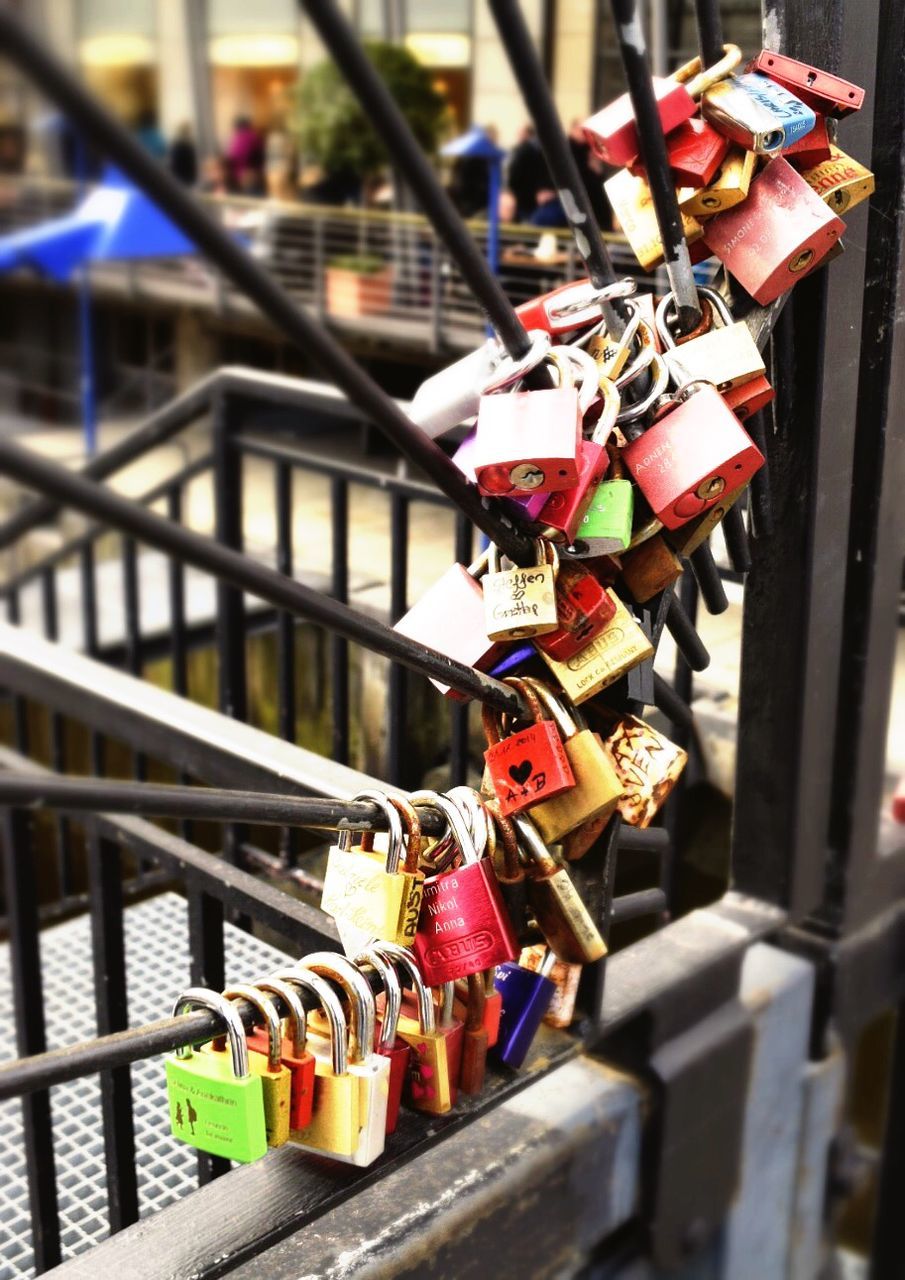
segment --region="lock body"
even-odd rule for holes
[[[716,216],[707,223],[706,244],[745,289],[762,305],[769,303],[792,287],[803,272],[816,266],[836,244],[845,226],[786,160],[777,157],[752,182],[748,198],[743,205]]]
[[[559,624],[556,603],[556,572],[553,564],[546,563],[527,568],[515,567],[487,573],[483,579],[484,627],[489,640],[497,641],[524,639],[556,630]]]
[[[394,626],[395,630],[432,648],[457,661],[481,671],[488,671],[506,652],[505,645],[488,639],[485,627],[483,593],[480,585],[460,563],[449,567],[421,598]],[[432,679],[432,683],[447,697],[461,701],[469,700],[440,681]]]
[[[577,390],[573,385],[549,389],[488,395],[481,397],[473,456],[474,470],[479,489],[486,497],[538,490],[551,492],[575,486],[578,478],[578,448],[581,436],[581,414]]]
[[[513,959],[518,954],[518,945],[490,863],[486,858],[474,863],[467,863],[455,871],[428,878],[425,882],[420,921],[413,948],[419,968],[428,986],[437,986]]]
[[[640,148],[635,118],[630,96],[626,93],[587,119],[583,126],[584,136],[596,156],[609,165],[622,166],[629,164],[639,152]],[[678,126],[696,114],[696,103],[684,86],[674,80],[653,76],[652,81],[657,108],[664,133],[668,134]]]
[[[487,770],[502,813],[506,816],[523,810],[545,797],[558,795],[570,789],[575,781],[562,740],[555,726],[550,721],[540,721],[488,747],[484,754]]]
[[[775,398],[775,391],[764,374],[756,376],[736,386],[729,388],[722,392],[724,402],[740,421],[744,421],[762,409]]]
[[[591,963],[606,954],[606,946],[566,868],[549,855],[547,865],[529,869],[528,884],[529,900],[537,922],[551,951],[563,962],[579,964]]]
[[[701,515],[684,524],[679,529],[666,531],[663,536],[675,553],[679,556],[687,558],[702,545],[721,522],[729,508],[735,503],[744,491],[745,485],[734,490],[724,493],[714,505]]]
[[[656,534],[622,556],[623,581],[636,603],[645,603],[677,581],[683,571],[681,562],[662,534]]]
[[[555,984],[546,976],[522,967],[515,963],[508,963],[498,968],[494,983],[502,998],[502,1012],[499,1038],[493,1052],[498,1061],[516,1070],[522,1066],[533,1041],[549,1008],[555,992]]]
[[[315,1061],[313,1054],[306,1052],[296,1054],[291,1040],[284,1037],[282,1043],[281,1063],[289,1071],[290,1080],[289,1129],[302,1128],[310,1122],[313,1108]],[[249,1049],[261,1055],[266,1055],[268,1051],[268,1037],[265,1029],[257,1028],[247,1037]]]
[[[167,1057],[165,1066],[172,1135],[199,1150],[242,1163],[249,1163],[262,1157],[268,1149],[261,1079],[255,1075],[236,1077],[233,1072],[229,1053],[197,1052],[188,1058]]]
[[[420,882],[413,882],[403,873],[388,873],[385,868],[385,855],[363,851],[360,847],[346,850],[334,845],[329,852],[320,908],[327,914],[367,934],[387,941],[409,943],[414,933],[408,924],[410,891],[414,891],[418,899],[416,906],[420,908]]]
[[[476,415],[483,388],[494,374],[500,361],[500,348],[494,340],[488,340],[481,347],[426,379],[417,390],[408,410],[409,416],[430,438],[438,438]]]
[[[624,821],[631,825],[642,828],[648,827],[672,791],[687,763],[687,753],[643,721],[632,716],[624,716],[619,719],[606,737],[604,745],[620,779],[622,792],[617,808]]]
[[[559,624],[558,630],[536,638],[537,648],[562,661],[568,660],[605,629],[615,615],[615,608],[605,588],[590,572],[579,565],[562,563],[557,581],[557,605]]]
[[[763,457],[712,385],[702,385],[623,450],[623,459],[655,515],[667,529],[675,529],[715,504],[723,493],[746,483],[763,463]]]
[[[670,169],[675,182],[684,187],[700,188],[706,186],[716,174],[728,151],[730,144],[729,140],[701,118],[694,117],[681,123],[666,139],[667,154]],[[628,166],[631,173],[646,179],[647,175],[643,165],[637,160]]]
[[[802,176],[808,185],[836,215],[840,215],[868,198],[875,191],[875,179],[871,171],[833,145],[827,159],[802,172]]]
[[[281,1064],[273,1069],[269,1064],[267,1054],[249,1051],[249,1062],[251,1073],[261,1079],[267,1141],[269,1148],[283,1145],[288,1141],[290,1132],[291,1090],[291,1075],[288,1069]]]
[[[542,652],[541,655],[565,694],[575,704],[583,703],[614,682],[635,666],[653,656],[653,648],[648,638],[620,599],[611,589],[609,593],[615,608],[614,618],[608,626],[576,655],[563,663]]]
[[[862,108],[865,90],[836,76],[789,57],[764,49],[748,65],[748,70],[764,74],[777,83],[785,87],[817,112],[837,118],[841,118]]]
[[[290,1142],[305,1149],[347,1161],[353,1156],[358,1147],[364,1118],[361,1114],[361,1092],[358,1081],[347,1072],[335,1074],[331,1061],[332,1050],[328,1039],[309,1032],[308,1046],[315,1058],[315,1081],[312,1117],[308,1125],[290,1131]]]
[[[542,1021],[547,1025],[558,1028],[569,1028],[574,1018],[574,1013],[582,966],[557,960],[546,975],[554,984],[555,990],[549,1007]],[[519,964],[535,973],[539,971],[546,957],[546,947],[541,943],[523,949],[519,959]]]
[[[541,801],[530,808],[530,816],[546,844],[556,843],[570,832],[586,822],[601,818],[606,819],[614,812],[622,794],[622,783],[604,747],[599,735],[588,729],[582,729],[565,741],[565,750],[575,781],[574,786],[563,795]]]
[[[732,145],[724,160],[709,183],[700,189],[684,188],[677,193],[681,212],[685,215],[702,219],[711,217],[720,212],[739,204],[746,199],[756,169],[757,157],[754,153]]]
[[[397,1127],[400,1108],[410,1067],[412,1053],[411,1046],[397,1034],[396,1038],[392,1046],[377,1051],[389,1060],[388,1089],[386,1119],[386,1134],[392,1134]]]
[[[730,140],[757,154],[772,155],[801,139],[815,127],[816,113],[791,92],[767,77],[755,72],[747,72],[740,75],[729,76],[704,92],[701,104],[703,118]]]
[[[604,443],[583,439],[579,444],[578,464],[579,468],[577,482],[573,488],[550,494],[536,518],[546,537],[571,543],[577,535],[578,529],[597,488],[607,471],[609,460]]]
[[[783,149],[782,155],[791,162],[796,169],[801,172],[831,158],[832,140],[829,133],[828,121],[825,116],[818,115],[813,130],[795,143]]]
[[[746,324],[739,321],[725,326],[714,326],[707,332],[664,352],[663,356],[677,384],[687,381],[705,380],[714,384],[720,393],[740,385],[755,377],[765,375],[765,364]]]
[[[641,265],[647,270],[655,266],[663,259],[663,248],[650,188],[644,179],[633,175],[627,170],[622,170],[604,183],[604,188],[613,210],[632,249]],[[685,240],[690,244],[702,236],[703,228],[697,219],[682,211],[682,227]]]
[[[579,527],[572,554],[581,557],[618,554],[627,548],[631,540],[634,503],[633,484],[628,480],[616,478],[602,481],[595,492]]]

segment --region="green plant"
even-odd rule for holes
[[[297,97],[296,130],[302,154],[319,165],[329,174],[349,169],[362,176],[371,175],[388,163],[387,153],[335,63],[326,59],[307,72]],[[433,87],[430,73],[403,47],[381,42],[365,42],[365,50],[412,129],[422,149],[430,154],[435,152],[445,112],[445,102]]]
[[[327,262],[327,266],[334,269],[349,271],[362,275],[371,275],[379,273],[387,264],[386,259],[374,255],[358,254],[349,254],[335,256]]]

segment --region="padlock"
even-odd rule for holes
[[[375,1053],[376,1005],[370,986],[361,973],[347,957],[328,952],[315,952],[298,962],[297,970],[332,979],[342,987],[351,1009],[352,1034],[350,1040],[348,1073],[358,1083],[360,1135],[357,1145],[351,1156],[341,1157],[345,1162],[361,1167],[369,1165],[383,1152],[385,1143],[389,1087],[390,1059]]]
[[[829,123],[826,117],[818,114],[814,128],[806,135],[790,146],[783,148],[782,155],[800,172],[817,165],[831,158],[833,139],[830,134]]]
[[[756,170],[757,158],[756,153],[731,146],[729,152],[709,184],[700,189],[682,188],[677,194],[680,211],[685,216],[701,219],[707,218],[739,204],[746,199]]]
[[[414,936],[411,924],[412,907],[417,918],[423,879],[419,874],[406,874],[402,867],[404,848],[401,819],[385,793],[369,791],[355,795],[354,800],[368,800],[380,806],[386,815],[390,831],[389,849],[386,854],[374,853],[371,834],[363,833],[355,845],[351,830],[340,830],[339,843],[329,850],[320,909],[338,921],[345,921],[368,936],[406,943]]]
[[[615,607],[614,618],[606,628],[576,655],[565,662],[560,662],[541,651],[540,654],[568,699],[575,704],[583,703],[614,682],[634,667],[652,657],[654,652],[650,641],[621,600],[610,588],[609,593]]]
[[[632,355],[633,347],[638,337],[643,336],[641,327],[643,320],[643,299],[626,299],[626,306],[630,312],[630,317],[622,336],[618,339],[611,337],[603,324],[589,335],[585,344],[585,349],[597,365],[597,374],[599,379],[615,380],[619,377]],[[647,327],[648,334],[652,331]]]
[[[536,826],[528,815],[518,815],[512,819],[517,829],[526,864],[529,901],[537,923],[553,953],[564,962],[582,964],[591,963],[605,955],[607,949],[599,931],[564,865],[553,854],[541,837]]]
[[[281,996],[289,1012],[284,1022],[289,1024],[290,1035],[283,1034],[281,1053],[281,1064],[290,1072],[290,1086],[289,1129],[303,1128],[311,1121],[313,1107],[315,1066],[315,1056],[307,1050],[307,1016],[305,1007],[294,985],[294,972],[278,972],[270,976],[255,980],[251,985],[262,991]],[[263,1028],[255,1029],[248,1037],[249,1048],[265,1054],[269,1051],[268,1034]]]
[[[550,951],[544,966],[538,972],[525,968],[516,963],[507,963],[498,969],[494,984],[502,997],[502,1014],[499,1040],[493,1052],[497,1061],[513,1069],[518,1069],[522,1066],[553,999],[555,986],[548,973],[557,959]]]
[[[394,626],[394,630],[431,648],[456,661],[480,671],[487,671],[506,654],[506,645],[488,639],[485,626],[482,588],[474,575],[483,568],[483,556],[469,569],[457,563],[449,567],[421,598]],[[434,678],[430,680],[446,697],[467,702],[467,697]]]
[[[761,73],[786,88],[818,112],[837,118],[841,118],[860,109],[863,103],[865,90],[839,77],[770,50],[763,50],[747,65],[747,70]]]
[[[771,155],[801,139],[815,127],[816,113],[790,91],[767,77],[755,72],[730,76],[708,89],[702,96],[701,111],[703,118],[732,141],[757,154]]]
[[[679,556],[687,559],[708,539],[714,530],[722,521],[727,511],[738,499],[747,487],[743,484],[734,490],[723,493],[715,504],[705,512],[674,530],[665,530],[663,536],[675,553]]]
[[[841,215],[868,198],[875,191],[875,179],[871,171],[833,145],[828,159],[802,171],[802,178],[836,215]]]
[[[646,431],[623,450],[624,463],[656,516],[666,528],[675,529],[716,503],[723,493],[747,482],[764,462],[762,455],[711,384],[699,381],[687,384],[676,393],[663,415]]]
[[[448,1058],[449,1036],[438,1032],[436,1013],[431,991],[425,983],[413,954],[408,949],[385,943],[376,943],[375,948],[385,959],[404,970],[414,993],[414,1004],[404,995],[402,1011],[397,1026],[397,1036],[408,1044],[411,1050],[409,1073],[405,1084],[404,1099],[414,1109],[435,1114],[446,1114],[454,1103],[454,1089],[457,1085],[457,1077],[452,1081]]]
[[[559,385],[550,389],[487,394],[480,399],[473,456],[474,473],[479,490],[484,496],[495,497],[540,490],[550,493],[575,486],[578,479],[578,453],[583,415],[597,394],[596,380],[584,375],[580,388],[575,385],[573,361],[568,347],[552,347],[548,353],[548,361],[559,374]]]
[[[780,157],[770,162],[752,182],[748,198],[741,206],[719,214],[707,222],[705,238],[707,245],[745,289],[762,305],[768,304],[792,287],[805,271],[817,265],[837,242],[844,231],[844,225],[787,161]]]
[[[529,814],[545,843],[554,843],[584,823],[611,816],[622,794],[621,783],[598,735],[587,728],[577,711],[539,680],[527,677],[521,680],[512,678],[527,699],[532,693],[552,719],[563,741],[566,755],[574,778],[574,786],[563,795],[543,800],[531,806]]]
[[[518,951],[518,945],[489,859],[479,858],[461,814],[454,804],[438,793],[422,791],[411,795],[413,803],[439,808],[446,816],[464,863],[456,870],[430,877],[425,882],[420,924],[412,949],[428,986],[437,986],[514,958]]]
[[[456,1015],[464,1024],[468,1019],[468,990],[473,977],[479,977],[484,986],[483,1009],[483,1024],[488,1050],[494,1046],[498,1040],[501,1011],[501,999],[494,986],[495,969],[491,969],[480,975],[472,975],[467,979],[457,980],[455,984],[456,999],[454,1008]]]
[[[639,604],[645,603],[675,583],[683,572],[682,563],[661,533],[655,535],[624,554],[621,558],[623,583],[635,602]]]
[[[636,282],[630,278],[619,281],[602,289],[594,288],[589,278],[566,284],[517,306],[516,313],[524,327],[529,330],[543,330],[555,337],[577,332],[601,322],[602,304],[617,298],[624,299],[634,294],[637,288]]]
[[[390,1061],[386,1119],[386,1134],[392,1134],[397,1127],[399,1112],[411,1062],[411,1046],[398,1035],[398,1026],[402,1005],[401,983],[392,964],[380,951],[377,943],[363,949],[353,957],[353,962],[360,968],[367,966],[377,973],[383,986],[383,1003],[379,1010],[377,1037],[375,1043],[375,1052]]]
[[[166,1058],[165,1066],[171,1130],[176,1139],[209,1154],[244,1163],[260,1159],[268,1151],[261,1078],[251,1073],[244,1026],[233,1004],[217,993],[198,986],[185,991],[175,1003],[172,1017],[178,1017],[194,1008],[208,1009],[220,1017],[226,1029],[230,1047],[230,1054],[198,1053],[185,1046]]]
[[[282,1027],[280,1018],[273,1001],[253,986],[246,984],[236,984],[223,991],[224,998],[231,1001],[245,1000],[254,1005],[264,1022],[267,1040],[267,1051],[262,1053],[250,1048],[249,1063],[252,1073],[261,1079],[267,1141],[269,1147],[283,1146],[288,1140],[290,1132],[291,1074],[282,1062]],[[206,1051],[217,1052],[219,1043],[215,1040]]]
[[[606,628],[615,615],[615,607],[604,586],[589,569],[578,563],[561,563],[556,589],[559,630],[535,638],[536,647],[561,661],[566,661],[577,653]]]
[[[657,327],[664,349],[664,357],[675,386],[702,379],[711,382],[722,393],[755,377],[765,375],[765,364],[747,325],[742,321],[734,322],[727,303],[716,290],[700,286],[698,293],[702,305],[712,308],[713,322],[708,332],[696,337],[677,341],[670,327],[670,315],[675,312],[675,299],[672,293],[666,295],[657,307]]]
[[[651,191],[645,179],[633,175],[627,170],[621,170],[603,184],[612,209],[638,261],[648,271],[663,260],[663,247]],[[703,235],[704,228],[697,219],[682,211],[682,232],[687,243],[691,244]]]
[[[733,70],[741,60],[741,51],[735,46],[726,44],[723,58],[712,67],[702,70],[700,59],[695,59],[681,67],[668,78],[652,77],[653,90],[663,131],[666,135],[696,114],[696,99],[705,89]],[[582,127],[585,138],[595,155],[606,164],[618,166],[629,164],[641,149],[630,95],[626,93],[587,119]]]
[[[542,539],[536,539],[538,561],[534,566],[502,568],[499,549],[492,543],[489,549],[489,568],[482,581],[484,597],[484,626],[489,639],[495,641],[529,638],[558,629],[559,624],[557,610],[555,586],[559,566],[558,553],[553,543]]]
[[[552,967],[548,964],[549,949],[543,944],[535,944],[523,949],[519,959],[519,965],[534,972],[544,971],[554,984],[555,990],[549,1007],[543,1019],[544,1024],[561,1029],[569,1028],[573,1020],[580,979],[583,966],[559,961],[554,955]]]
[[[765,374],[755,377],[738,386],[730,388],[722,393],[724,401],[739,421],[744,422],[775,399],[775,391]]]
[[[469,1095],[479,1094],[484,1086],[486,1063],[489,1045],[485,1017],[486,996],[483,973],[468,975],[468,992],[462,1039],[461,1061],[458,1082],[460,1091]],[[456,1017],[456,1004],[452,1010]]]
[[[600,378],[598,383],[602,395],[604,407],[588,439],[581,439],[578,458],[579,472],[576,484],[572,489],[551,493],[536,518],[541,534],[548,539],[572,543],[585,513],[607,469],[609,461],[606,447],[616,423],[620,407],[620,397],[614,383],[608,379]]]
[[[562,741],[555,725],[544,717],[540,705],[534,701],[533,708],[537,713],[535,722],[504,736],[499,712],[485,702],[482,708],[482,721],[488,746],[484,753],[487,774],[501,812],[505,816],[526,809],[544,797],[558,796],[571,789],[576,782]],[[511,677],[506,681],[520,687],[515,677]]]
[[[645,722],[633,716],[624,715],[619,718],[605,737],[603,744],[621,781],[622,793],[617,808],[624,821],[633,826],[647,828],[672,791],[687,763],[687,753]]]
[[[609,452],[611,462],[609,475],[600,483],[582,520],[576,537],[569,549],[570,556],[589,558],[620,553],[628,547],[631,537],[634,506],[634,486],[625,476],[620,450],[613,446]]]
[[[673,180],[683,187],[700,188],[706,186],[714,176],[725,158],[730,145],[729,140],[700,117],[692,117],[681,124],[666,137],[667,157]],[[633,175],[647,179],[647,173],[643,164],[637,159],[627,167]]]
[[[290,1143],[303,1149],[349,1162],[359,1147],[364,1120],[361,1111],[363,1098],[359,1079],[351,1075],[349,1069],[349,1043],[350,1033],[341,1002],[331,986],[315,973],[297,968],[292,974],[292,981],[311,992],[318,1001],[326,1019],[326,1037],[309,1031],[308,1044],[315,1057],[315,1083],[313,1113],[308,1125],[290,1131]]]

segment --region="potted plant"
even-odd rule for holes
[[[332,315],[349,316],[371,315],[386,311],[390,308],[393,272],[391,263],[376,255],[351,254],[334,257],[326,265],[326,308]]]

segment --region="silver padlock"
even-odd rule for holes
[[[717,291],[711,288],[699,287],[698,293],[707,300],[714,312],[714,323],[710,330],[678,346],[669,327],[669,312],[675,307],[674,296],[670,293],[659,303],[656,313],[657,328],[664,347],[663,358],[669,369],[673,385],[678,387],[689,381],[711,381],[721,393],[765,373],[765,364],[745,323],[740,321],[734,323],[727,303]]]

